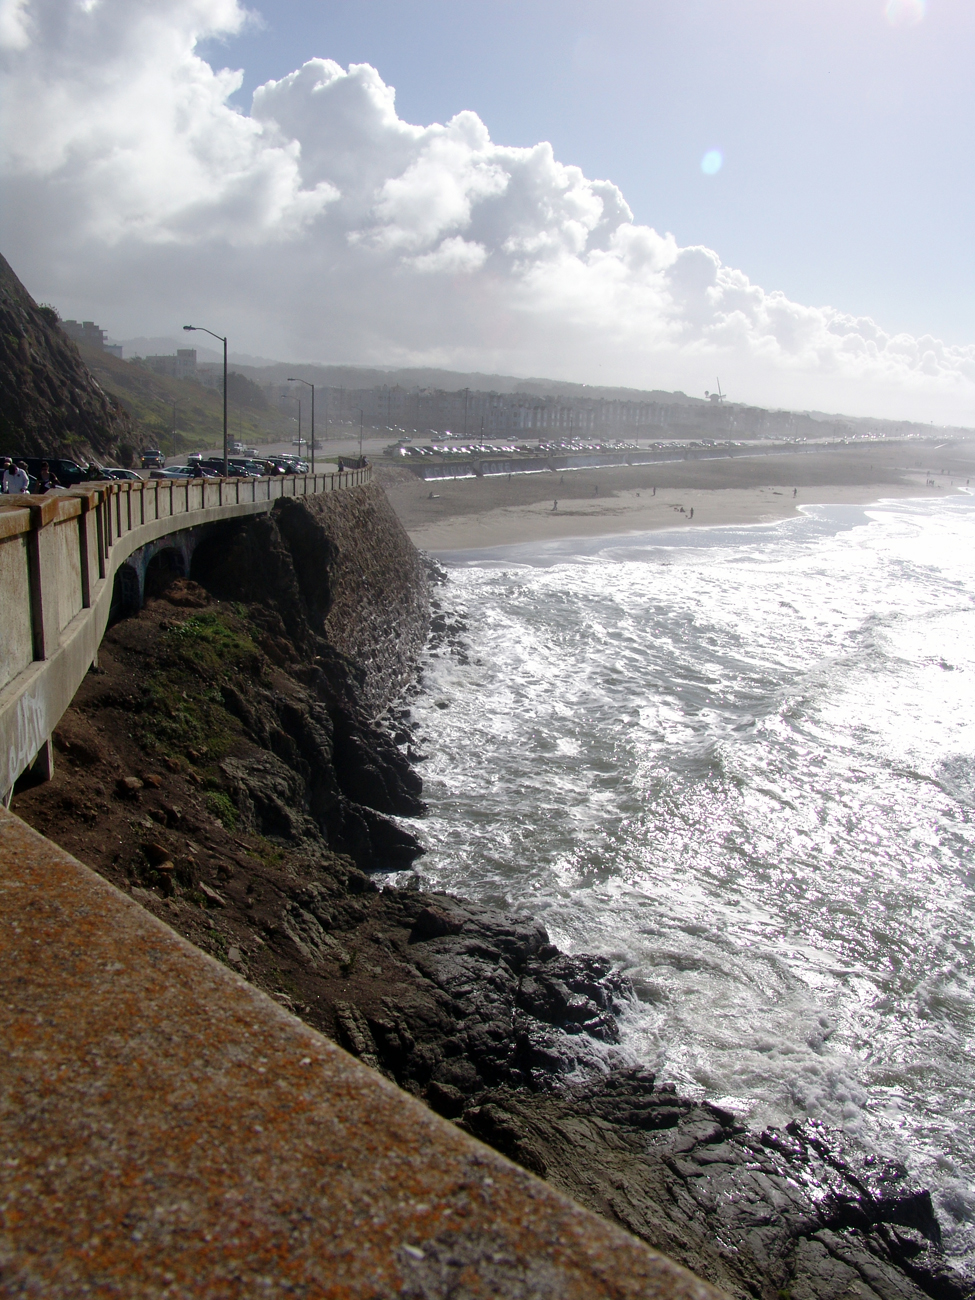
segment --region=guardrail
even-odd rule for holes
[[[73,697],[95,657],[109,619],[115,572],[132,553],[155,540],[201,525],[266,511],[280,498],[312,495],[354,487],[371,481],[370,467],[340,473],[256,478],[161,480],[95,483],[42,496],[11,496],[0,499],[0,598],[3,614],[0,630],[0,796],[7,804],[16,779],[36,761],[51,770],[50,734]]]

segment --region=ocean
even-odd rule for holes
[[[933,1191],[949,1254],[963,1267],[975,1262],[975,1107],[973,1103],[973,921],[975,917],[975,502],[970,496],[854,507],[812,507],[777,525],[660,532],[439,555],[449,575],[438,596],[449,616],[466,624],[460,644],[430,650],[414,707],[429,816],[410,824],[427,849],[411,881],[539,916],[561,948],[610,954],[631,977],[636,996],[622,1016],[623,1052],[690,1094],[717,1100],[755,1127],[805,1115],[819,1117],[884,1154],[900,1157]]]

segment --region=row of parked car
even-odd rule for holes
[[[274,475],[308,473],[310,468],[306,462],[297,457],[286,455],[276,455],[263,459],[235,456],[228,458],[227,474],[232,477],[258,477]],[[211,477],[222,477],[224,473],[224,461],[222,456],[203,457],[200,453],[187,456],[186,464],[150,470],[149,477],[155,479],[177,479]]]
[[[95,464],[81,465],[70,459],[52,457],[14,456],[12,461],[25,468],[28,478],[28,492],[39,492],[42,476],[53,487],[70,488],[82,483],[111,480],[141,480],[143,476],[128,468],[99,466]],[[263,461],[244,457],[234,457],[229,460],[227,469],[230,476],[258,477],[262,476],[310,472],[308,464],[296,456],[276,455]],[[150,469],[149,477],[155,479],[222,477],[224,473],[224,458],[215,456],[205,458],[200,454],[191,454],[184,465]]]

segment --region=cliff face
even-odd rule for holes
[[[115,455],[118,445],[132,439],[131,420],[116,400],[105,395],[82,362],[79,350],[32,298],[4,258],[0,257],[0,450],[3,454],[54,455],[85,459],[90,455],[101,458]]]
[[[357,706],[376,717],[407,681],[426,638],[429,614],[426,574],[423,563],[380,487],[366,486],[351,492],[332,493],[309,499],[282,499],[271,514],[219,531],[196,553],[193,576],[215,594],[227,600],[259,602],[268,613],[269,625],[281,630],[304,659],[344,660],[356,684]]]

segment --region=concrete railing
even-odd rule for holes
[[[109,619],[116,571],[134,552],[167,536],[220,521],[269,510],[279,498],[323,493],[369,482],[371,468],[337,474],[293,475],[270,478],[190,479],[97,483],[43,496],[15,496],[0,499],[0,796],[6,801],[18,777],[35,762],[51,765],[50,736],[95,658]]]
[[[5,1296],[94,1297],[224,1300],[280,1296],[356,1300],[532,1297],[536,1300],[728,1300],[721,1293],[478,1143],[338,1048],[15,817],[0,809],[0,1040],[0,1205],[0,1290]]]

